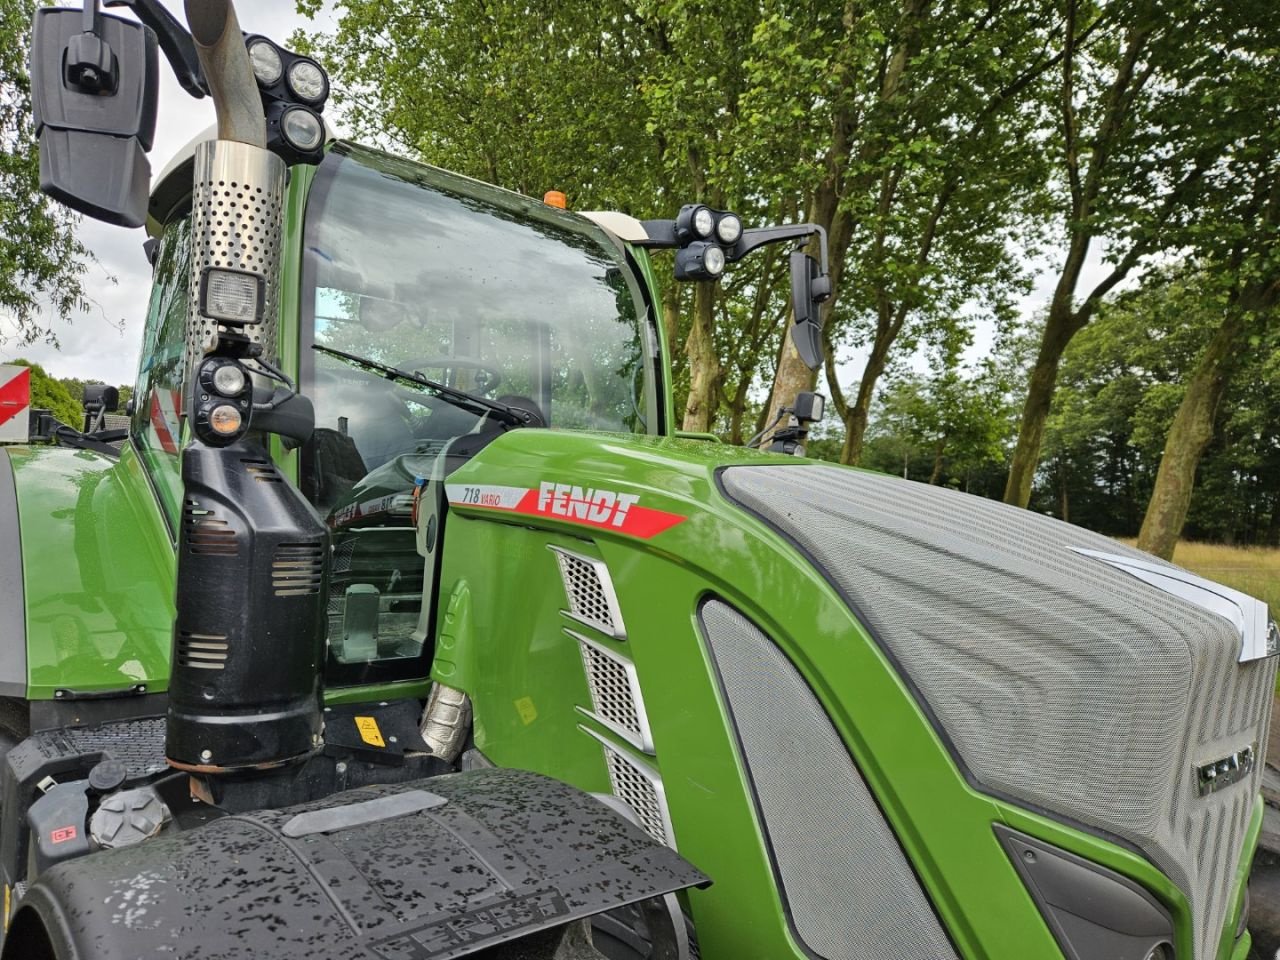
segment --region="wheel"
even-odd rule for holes
[[[503,377],[501,370],[489,363],[480,359],[462,356],[455,357],[439,356],[431,356],[402,361],[396,365],[403,369],[418,372],[425,370],[462,368],[476,370],[485,375],[483,380],[477,377],[476,388],[483,394],[491,393],[502,381]]]
[[[606,960],[688,960],[692,955],[692,931],[676,897],[669,894],[596,915],[591,921],[593,946]]]

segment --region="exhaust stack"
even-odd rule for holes
[[[218,139],[200,144],[195,157],[192,208],[192,248],[186,355],[187,419],[195,437],[182,455],[183,494],[166,749],[170,765],[205,775],[269,769],[306,758],[321,746],[321,674],[323,668],[329,540],[327,528],[298,490],[274,467],[264,446],[249,437],[253,390],[247,384],[255,357],[273,361],[277,348],[277,296],[280,272],[285,163],[267,148],[263,106],[232,3],[227,0],[186,0],[186,12],[201,66],[217,112]],[[243,312],[233,316],[214,290],[257,291],[233,300]],[[236,385],[224,397],[218,382]]]

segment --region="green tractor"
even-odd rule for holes
[[[128,439],[117,451],[99,435],[59,429],[60,445],[8,446],[0,456],[0,695],[0,869],[4,900],[3,960],[590,958],[1242,960],[1249,952],[1247,879],[1262,826],[1261,775],[1277,668],[1276,632],[1263,604],[1086,531],[995,502],[796,457],[822,401],[802,395],[766,451],[732,448],[677,432],[652,248],[674,249],[676,280],[707,282],[764,243],[790,244],[795,342],[808,362],[820,362],[819,306],[829,291],[820,230],[807,224],[747,229],[735,215],[691,203],[672,221],[572,212],[328,136],[321,117],[329,82],[320,65],[241,29],[227,0],[188,0],[186,28],[152,0],[122,0],[142,22],[105,15],[89,0],[82,9],[38,12],[31,55],[45,190],[76,209],[116,224],[146,225],[154,278]],[[219,127],[152,179],[149,164],[160,50],[191,94],[213,96]]]

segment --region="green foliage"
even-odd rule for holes
[[[1135,535],[1150,496],[1167,435],[1192,369],[1228,307],[1217,291],[1220,273],[1190,272],[1184,275],[1153,276],[1141,287],[1103,308],[1097,320],[1074,339],[1064,358],[1055,402],[1046,433],[1045,456],[1033,505],[1094,529],[1120,536]],[[1273,326],[1243,357],[1216,414],[1215,436],[1200,463],[1198,487],[1186,529],[1187,537],[1228,542],[1277,543],[1280,536],[1280,331]]]
[[[51,410],[56,419],[75,428],[80,428],[83,421],[83,412],[79,402],[64,383],[48,375],[41,365],[22,359],[4,361],[8,364],[30,367],[31,407]]]
[[[0,315],[9,321],[19,342],[28,343],[41,339],[56,343],[56,333],[41,320],[41,307],[47,307],[55,317],[65,320],[75,311],[87,308],[82,284],[86,261],[90,255],[73,233],[79,218],[38,192],[38,156],[31,115],[27,52],[31,20],[37,5],[36,0],[0,0]]]

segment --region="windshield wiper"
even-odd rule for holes
[[[446,401],[461,408],[490,414],[500,421],[510,426],[526,426],[532,423],[533,415],[527,411],[496,401],[490,400],[427,378],[416,372],[409,372],[366,358],[313,343],[312,349],[341,359],[355,366],[379,373],[387,379],[427,388]]]

